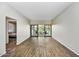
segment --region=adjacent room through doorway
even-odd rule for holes
[[[6,53],[9,54],[13,51],[15,50],[16,43],[17,35],[16,36],[17,33],[17,29],[16,31],[17,25],[17,23],[15,19],[8,17],[6,17]]]

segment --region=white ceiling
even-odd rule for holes
[[[23,15],[27,17],[31,20],[50,20],[54,18],[55,17],[60,13],[67,7],[72,3],[64,2],[18,2],[10,3],[12,2],[8,3],[9,4],[13,7],[18,11],[23,14]]]

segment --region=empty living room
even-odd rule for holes
[[[0,56],[1,58],[6,57],[79,57],[79,2],[0,2]]]

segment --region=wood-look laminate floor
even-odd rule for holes
[[[16,49],[13,53],[15,54],[11,56],[20,57],[74,57],[78,56],[66,48],[58,42],[52,38],[50,37],[32,37],[28,39],[16,47]]]
[[[6,44],[6,53],[10,53],[10,51],[16,47],[16,38],[9,38],[9,42],[10,43]]]

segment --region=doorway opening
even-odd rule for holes
[[[16,45],[17,33],[17,24],[16,19],[10,18],[11,17],[6,17],[6,53],[10,53],[9,54],[13,51],[15,50]]]
[[[51,24],[47,24],[41,25],[37,24],[33,24],[29,27],[31,27],[31,36],[34,37],[51,37],[52,35],[52,28]]]

